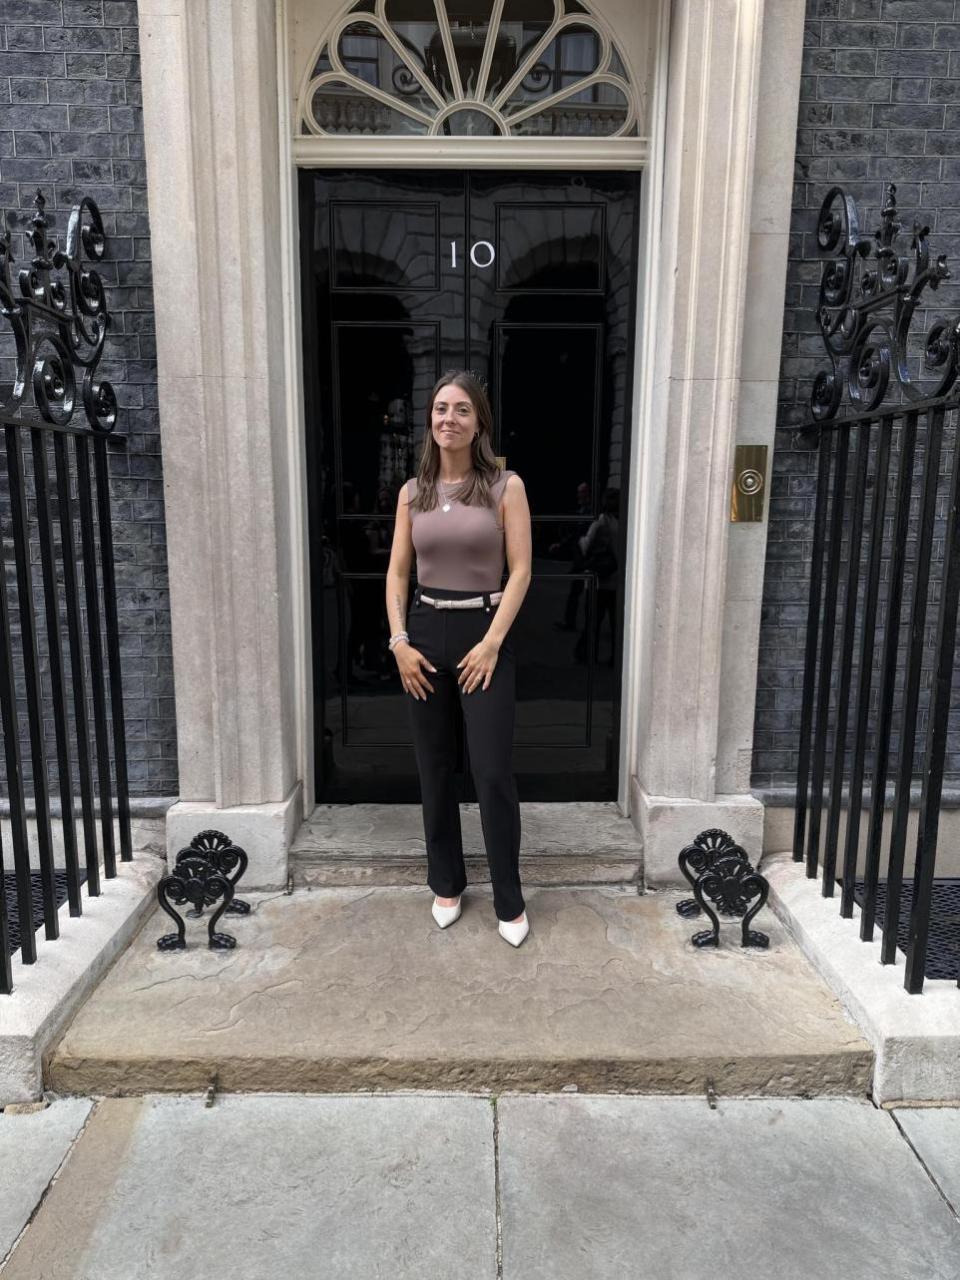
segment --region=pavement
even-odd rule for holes
[[[431,892],[421,888],[330,888],[249,896],[254,909],[248,917],[223,916],[218,927],[237,936],[235,951],[209,951],[202,921],[189,921],[188,951],[159,952],[155,940],[171,926],[165,914],[155,914],[90,997],[46,1063],[45,1080],[56,1092],[82,1095],[201,1091],[212,1081],[227,1092],[344,1092],[375,1089],[458,1089],[477,1092],[540,1092],[574,1086],[582,1092],[747,1095],[868,1095],[873,1051],[771,912],[760,913],[754,926],[770,933],[769,950],[742,949],[737,923],[725,925],[719,950],[697,950],[689,938],[704,922],[683,920],[675,910],[680,893],[638,893],[631,887],[530,888],[526,894],[531,933],[516,951],[498,936],[489,888],[470,885],[459,921],[441,932],[430,915]]]
[[[719,1099],[561,1094],[476,1094],[410,1093],[317,1095],[177,1095],[55,1100],[42,1112],[0,1115],[0,1254],[3,1280],[219,1280],[227,1273],[235,1280],[358,1280],[364,1278],[455,1280],[735,1280],[754,1275],[790,1280],[956,1280],[960,1275],[960,1112],[947,1110],[885,1112],[856,1099]]]

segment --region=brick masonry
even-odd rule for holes
[[[904,227],[909,228],[915,217],[930,226],[933,254],[946,253],[956,276],[960,262],[960,4],[952,0],[808,0],[781,368],[778,423],[783,426],[804,421],[813,375],[827,364],[814,319],[822,266],[816,245],[816,216],[828,188],[841,184],[859,203],[864,234],[877,227],[887,183],[895,183]],[[803,666],[803,649],[812,529],[815,457],[793,447],[788,433],[780,434],[774,459],[760,644],[753,769],[756,789],[794,785]],[[948,781],[960,782],[960,725],[954,725],[949,746]],[[957,306],[957,289],[944,285],[936,297],[937,312]]]
[[[63,239],[70,208],[83,194],[97,200],[108,237],[106,256],[99,269],[107,287],[112,323],[100,369],[117,391],[121,412],[118,428],[128,436],[127,448],[110,451],[124,694],[131,792],[135,796],[171,796],[177,793],[176,740],[158,412],[154,328],[138,50],[137,5],[129,0],[6,0],[0,10],[0,207],[12,222],[18,262],[24,260],[18,231],[29,218],[38,184],[46,197],[51,236]],[[1,372],[9,386],[9,361]]]

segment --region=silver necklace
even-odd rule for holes
[[[455,482],[445,482],[437,480],[438,487],[445,488],[454,488],[463,483],[463,480]],[[451,502],[445,498],[440,510],[448,513],[451,509]]]

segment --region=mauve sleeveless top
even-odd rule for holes
[[[495,591],[500,589],[505,566],[505,548],[504,529],[500,522],[499,507],[508,478],[516,472],[505,470],[491,487],[492,507],[467,505],[452,496],[458,486],[438,484],[439,505],[431,511],[422,512],[411,509],[412,538],[417,560],[417,582],[421,587],[454,590]],[[417,478],[406,481],[408,504],[417,493]],[[443,502],[450,502],[450,511],[442,511]]]

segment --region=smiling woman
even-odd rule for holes
[[[468,371],[445,373],[434,387],[428,403],[427,426],[418,476],[408,481],[400,492],[387,584],[390,642],[408,704],[422,798],[428,883],[436,895],[432,914],[442,929],[458,918],[466,879],[455,772],[458,723],[462,715],[479,804],[499,931],[515,947],[528,933],[519,873],[520,819],[519,798],[512,765],[515,700],[515,653],[508,634],[532,579],[530,515],[523,483],[516,473],[499,468],[491,446],[492,415],[483,385]],[[407,610],[410,569],[416,555],[417,581],[412,608]],[[510,565],[507,586],[500,591],[505,556]]]

